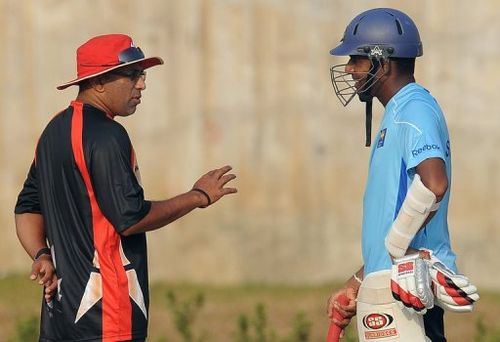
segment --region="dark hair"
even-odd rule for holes
[[[109,81],[110,77],[110,73],[106,73],[87,79],[83,80],[78,84],[80,89],[80,91],[85,90],[91,87],[96,83],[100,83],[103,84]]]
[[[90,79],[85,79],[78,83],[78,85],[80,89],[80,91],[85,90],[91,87],[92,81],[91,83]]]
[[[398,71],[402,74],[412,75],[414,74],[415,66],[415,58],[391,58],[391,60],[392,60],[396,63]]]

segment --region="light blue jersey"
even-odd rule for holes
[[[439,209],[430,222],[420,230],[411,243],[411,247],[429,249],[450,268],[456,271],[455,254],[451,249],[447,221],[448,206],[451,180],[451,160],[449,136],[444,116],[437,102],[426,89],[415,83],[411,83],[404,87],[387,103],[380,128],[372,146],[367,183],[363,203],[362,248],[365,275],[376,271],[390,269],[391,262],[383,241],[399,211],[415,173],[417,165],[426,159],[435,157],[440,158],[445,162],[448,179],[448,191],[441,201]]]

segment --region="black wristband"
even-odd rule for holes
[[[34,262],[35,261],[43,255],[45,255],[45,254],[50,256],[51,254],[51,249],[47,247],[43,247],[45,248],[41,248],[36,254],[34,258]]]
[[[200,206],[200,208],[205,208],[209,206],[212,203],[210,197],[204,190],[198,188],[194,188],[190,191],[195,191],[200,193],[204,195],[206,198],[208,202],[206,205]]]

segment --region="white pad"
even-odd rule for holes
[[[390,254],[394,257],[398,258],[404,256],[408,247],[412,240],[427,218],[431,211],[437,210],[435,194],[431,191],[422,183],[419,175],[415,174],[414,179],[408,191],[398,214],[392,225],[390,230],[385,240],[385,245]]]
[[[402,310],[392,297],[389,286],[390,282],[390,271],[379,271],[368,275],[363,281],[358,292],[357,303],[357,326],[359,341],[406,341],[423,342],[430,341],[425,335],[423,319],[421,315],[414,315]]]

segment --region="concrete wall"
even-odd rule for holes
[[[111,32],[129,33],[148,55],[161,55],[167,63],[148,72],[148,88],[136,115],[120,120],[128,129],[138,154],[144,186],[149,199],[161,199],[186,191],[204,171],[229,163],[236,169],[239,195],[223,200],[207,210],[198,210],[167,228],[149,234],[151,278],[219,283],[262,282],[316,283],[346,278],[361,262],[359,241],[361,204],[369,150],[364,148],[364,107],[356,101],[344,109],[334,96],[329,77],[329,67],[337,62],[327,53],[339,40],[347,23],[359,12],[377,6],[397,7],[411,15],[419,26],[424,45],[424,55],[417,63],[417,79],[438,98],[448,118],[454,161],[453,192],[449,218],[453,242],[462,271],[483,287],[500,288],[500,278],[495,271],[500,255],[499,215],[494,213],[500,200],[500,159],[494,149],[500,145],[497,84],[500,76],[500,23],[497,17],[500,6],[497,1],[486,0],[476,7],[466,0],[417,1],[277,0],[150,0],[146,1],[52,0],[26,1],[0,0],[0,66],[2,114],[0,118],[0,226],[2,230],[0,272],[28,272],[30,263],[15,236],[12,209],[30,163],[38,136],[52,115],[64,107],[76,96],[76,87],[59,93],[54,87],[75,77],[75,48],[91,36]],[[374,130],[384,108],[375,106]]]

